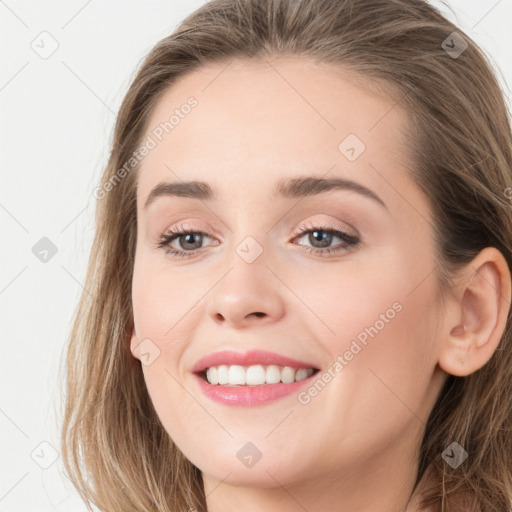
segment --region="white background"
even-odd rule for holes
[[[1,252],[0,281],[1,344],[0,359],[0,512],[86,511],[85,507],[62,472],[61,456],[46,470],[37,465],[51,462],[53,450],[59,450],[59,414],[62,397],[62,357],[84,278],[93,234],[95,201],[92,194],[106,162],[116,112],[140,61],[157,41],[169,34],[185,16],[203,4],[203,0],[133,1],[37,1],[0,0],[0,38],[2,61],[0,72],[0,170],[1,174],[0,203]],[[512,0],[447,0],[454,13],[433,1],[446,15],[480,44],[499,70],[498,77],[509,99],[512,80]],[[30,46],[45,30],[58,42],[58,48],[48,59],[42,59]],[[35,257],[31,248],[43,237],[48,237],[57,247],[56,255],[45,264]]]

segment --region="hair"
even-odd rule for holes
[[[177,79],[207,64],[290,55],[338,66],[389,94],[406,112],[412,128],[407,141],[412,160],[411,178],[429,199],[432,207],[436,256],[436,273],[440,290],[449,291],[455,275],[485,247],[497,247],[512,270],[512,206],[506,192],[512,185],[512,138],[508,108],[488,58],[468,36],[423,0],[212,0],[184,19],[174,32],[157,43],[142,62],[121,105],[114,131],[111,151],[100,184],[107,193],[97,201],[96,230],[86,274],[85,289],[76,308],[66,359],[66,393],[61,442],[65,468],[90,511],[92,503],[104,511],[207,511],[201,472],[179,450],[161,424],[146,388],[140,362],[133,357],[129,347],[133,321],[131,290],[135,254],[137,218],[136,199],[138,167],[120,176],[119,170],[129,161],[140,144],[155,105]],[[506,512],[512,505],[512,316],[509,310],[506,328],[496,351],[484,366],[466,377],[448,376],[428,419],[421,444],[416,486],[427,472],[433,485],[423,496],[422,507],[433,506],[435,511],[455,511],[451,498],[460,495],[468,498],[466,505],[487,512]],[[456,470],[443,461],[442,452],[456,440],[470,455]],[[455,31],[469,43],[467,49],[456,59],[442,48],[443,41]]]

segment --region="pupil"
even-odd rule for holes
[[[199,234],[190,233],[185,235],[184,234],[185,241],[185,245],[189,243],[194,245],[194,242],[199,242],[199,246],[200,248],[201,235]],[[184,248],[188,248],[190,249],[191,247],[182,247]],[[193,250],[194,249],[198,247],[196,247],[192,247]]]
[[[330,238],[332,235],[323,230],[314,230],[310,235],[310,241],[320,242],[321,243],[320,247],[325,247],[330,245]],[[317,237],[319,233],[320,234],[319,239],[318,241]]]

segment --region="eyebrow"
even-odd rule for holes
[[[320,178],[308,176],[282,180],[278,182],[272,192],[273,197],[298,198],[312,196],[334,190],[346,190],[355,192],[365,197],[372,199],[387,209],[387,207],[383,200],[374,192],[361,184],[348,179],[338,178]],[[194,181],[182,182],[162,182],[158,184],[152,189],[147,198],[144,207],[145,210],[156,198],[163,196],[172,196],[193,198],[205,201],[217,200],[217,196],[211,186],[207,182]]]

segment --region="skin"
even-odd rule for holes
[[[138,177],[138,230],[132,293],[134,324],[130,347],[135,358],[141,359],[141,340],[149,339],[154,362],[142,366],[149,394],[165,429],[186,457],[202,470],[209,512],[234,511],[416,511],[421,486],[409,502],[415,481],[419,447],[426,421],[448,373],[466,376],[484,365],[496,349],[504,329],[510,300],[510,273],[500,252],[487,247],[461,272],[444,304],[435,275],[432,218],[429,201],[406,173],[411,164],[406,151],[407,115],[394,100],[370,89],[346,71],[300,58],[283,57],[264,61],[236,61],[202,67],[172,85],[153,110],[144,139],[193,95],[199,103],[142,161]],[[258,407],[231,407],[213,402],[202,394],[190,370],[199,358],[218,350],[268,349],[326,370],[365,328],[373,325],[396,301],[403,307],[325,387],[304,406],[295,395]],[[270,193],[276,181],[301,175],[350,178],[377,193],[387,207],[353,191],[336,190],[303,199],[273,198]],[[361,238],[355,249],[324,256],[309,253],[303,248],[322,247],[307,235],[296,236],[301,224],[321,228],[327,224]],[[195,256],[177,259],[155,245],[167,228],[184,224],[189,231],[208,233]],[[145,209],[144,204],[151,189],[161,181],[208,181],[219,199],[210,201],[181,197],[159,197]],[[355,134],[367,147],[355,161],[349,161],[337,147],[348,134]],[[235,249],[250,235],[264,250],[251,264],[242,259]],[[263,455],[250,469],[235,456],[250,440]],[[173,240],[172,249],[188,250],[184,237]],[[343,241],[333,237],[330,248],[343,247]]]

